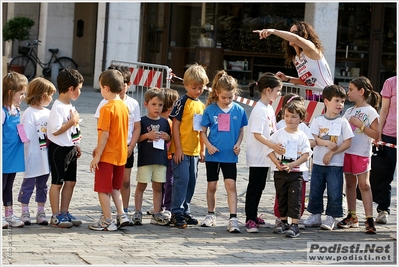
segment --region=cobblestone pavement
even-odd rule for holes
[[[67,229],[33,224],[22,228],[6,229],[2,230],[2,264],[7,265],[171,265],[281,265],[326,264],[325,262],[307,262],[307,242],[366,242],[371,244],[375,242],[392,242],[395,248],[394,260],[391,264],[396,264],[396,241],[390,238],[390,234],[397,230],[397,179],[393,181],[392,210],[387,225],[377,225],[377,235],[367,235],[363,233],[364,223],[357,229],[327,231],[316,228],[307,228],[301,231],[300,237],[294,239],[272,233],[274,228],[260,228],[259,233],[247,233],[244,228],[245,222],[244,206],[245,202],[245,191],[248,179],[248,168],[245,164],[245,140],[242,146],[238,167],[237,192],[241,195],[238,200],[238,215],[242,233],[232,234],[226,230],[228,219],[227,197],[222,180],[217,193],[217,226],[208,228],[197,226],[191,226],[186,229],[179,229],[167,226],[151,225],[149,215],[144,215],[142,226],[125,227],[120,230],[112,232],[100,232],[88,230],[88,224],[98,220],[100,209],[97,195],[93,190],[94,175],[88,170],[91,159],[91,152],[97,143],[96,121],[93,115],[98,104],[102,98],[100,93],[91,87],[84,86],[80,97],[74,104],[82,119],[81,128],[83,136],[81,146],[83,154],[78,161],[78,180],[69,210],[84,223],[80,226]],[[198,181],[192,204],[192,214],[201,221],[207,213],[206,198],[206,180],[204,164],[200,164]],[[261,200],[259,211],[266,221],[274,225],[273,207],[275,192],[273,182],[268,181]],[[15,214],[20,216],[21,208],[16,198],[22,179],[18,173],[14,188]],[[152,206],[152,191],[150,185],[144,194],[143,207],[144,212]],[[136,168],[136,163],[131,176],[132,184],[131,188],[130,211],[134,210],[134,199]],[[361,222],[365,220],[362,204],[358,201],[357,211]],[[36,211],[33,194],[30,207],[33,218]],[[46,207],[47,216],[51,215],[49,202]],[[307,218],[309,214],[306,210],[303,218]],[[245,107],[249,116],[251,108]],[[366,264],[372,264],[369,260]]]

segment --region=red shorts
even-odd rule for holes
[[[367,172],[370,171],[371,167],[371,161],[369,157],[365,157],[351,154],[347,154],[345,153],[344,157],[343,172],[347,174],[359,175]]]
[[[108,163],[98,162],[98,168],[95,172],[94,191],[102,193],[112,193],[113,188],[117,190],[121,189],[124,173],[125,165],[120,166],[116,166]]]

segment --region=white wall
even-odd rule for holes
[[[140,12],[141,6],[140,2],[116,3],[111,2],[109,5],[108,33],[106,55],[106,67],[108,67],[112,60],[120,60],[137,62],[138,58],[140,25]],[[104,29],[106,12],[105,3],[99,3],[97,27],[97,40],[96,59],[93,86],[95,88],[99,88],[98,81],[99,74],[103,71],[102,66],[104,42]]]
[[[319,36],[325,49],[324,54],[327,61],[330,67],[333,78],[335,75],[336,47],[337,40],[338,22],[339,2],[322,2],[318,3],[314,3],[306,3],[305,14],[305,21],[311,24]]]

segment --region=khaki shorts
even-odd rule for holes
[[[147,166],[142,166],[138,167],[137,172],[136,181],[142,183],[150,183],[151,181],[161,183],[165,183],[166,181],[166,173],[167,167],[162,165],[145,165]]]

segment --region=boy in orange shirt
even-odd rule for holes
[[[95,176],[94,191],[98,192],[99,200],[102,210],[102,214],[99,221],[89,225],[89,229],[100,231],[114,231],[123,226],[129,225],[129,220],[123,209],[122,197],[120,191],[124,173],[124,167],[126,163],[128,153],[126,143],[128,132],[128,109],[124,102],[120,99],[119,94],[122,90],[124,85],[123,77],[120,71],[116,70],[107,70],[100,74],[99,81],[102,96],[109,102],[101,108],[97,127],[98,131],[98,142],[97,146],[93,151],[93,159],[90,164],[90,171],[95,171]],[[117,210],[117,225],[112,219],[110,200],[111,196]]]

